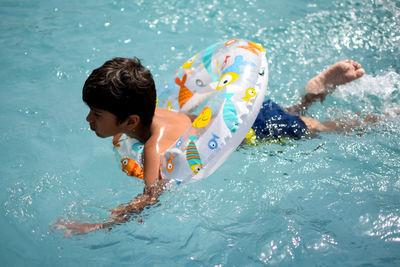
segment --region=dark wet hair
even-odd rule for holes
[[[101,109],[105,110],[115,115],[120,123],[126,120],[129,115],[139,115],[141,122],[144,126],[149,126],[154,115],[156,102],[156,93],[155,84],[151,72],[142,65],[139,59],[135,58],[122,58],[118,57],[104,63],[102,66],[93,71],[86,81],[83,88],[82,97],[83,101],[90,107]]]

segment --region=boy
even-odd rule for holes
[[[160,155],[175,142],[191,125],[191,119],[183,113],[178,113],[161,108],[156,108],[156,91],[154,81],[149,70],[145,69],[137,58],[114,58],[92,72],[86,81],[83,88],[83,101],[89,106],[90,111],[86,119],[97,136],[104,138],[114,136],[118,136],[123,133],[144,143],[144,176],[145,186],[144,193],[139,195],[126,205],[121,205],[111,211],[112,216],[107,223],[98,223],[94,224],[63,221],[57,221],[55,229],[67,229],[65,235],[76,234],[82,234],[101,228],[108,228],[114,224],[127,221],[130,214],[139,212],[146,206],[156,203],[158,196],[162,193],[164,182],[160,180]],[[301,116],[300,113],[317,100],[323,101],[324,97],[338,85],[346,83],[361,77],[365,72],[357,62],[346,60],[337,63],[309,81],[306,86],[306,95],[302,97],[301,103],[289,108],[285,111],[269,100],[265,102],[253,126],[255,134],[260,138],[285,136],[295,138],[300,138],[310,132],[332,131],[343,129],[344,125],[333,122],[321,123],[314,119]]]

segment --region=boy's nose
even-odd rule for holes
[[[89,111],[89,112],[86,118],[86,121],[90,123],[93,122],[92,117],[92,111]]]

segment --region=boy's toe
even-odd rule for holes
[[[356,70],[356,74],[357,78],[358,78],[362,77],[365,73],[365,71],[360,65],[360,68]]]

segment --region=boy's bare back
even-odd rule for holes
[[[156,108],[152,123],[150,129],[150,136],[144,146],[144,179],[147,186],[153,185],[160,177],[160,155],[176,142],[181,135],[190,127],[191,121],[189,117],[182,113],[179,113],[162,108]]]
[[[162,108],[156,108],[152,124],[150,130],[151,137],[149,139],[146,143],[153,143],[158,146],[159,152],[161,154],[177,141],[180,136],[191,126],[191,121],[189,117],[183,113],[179,113]]]

